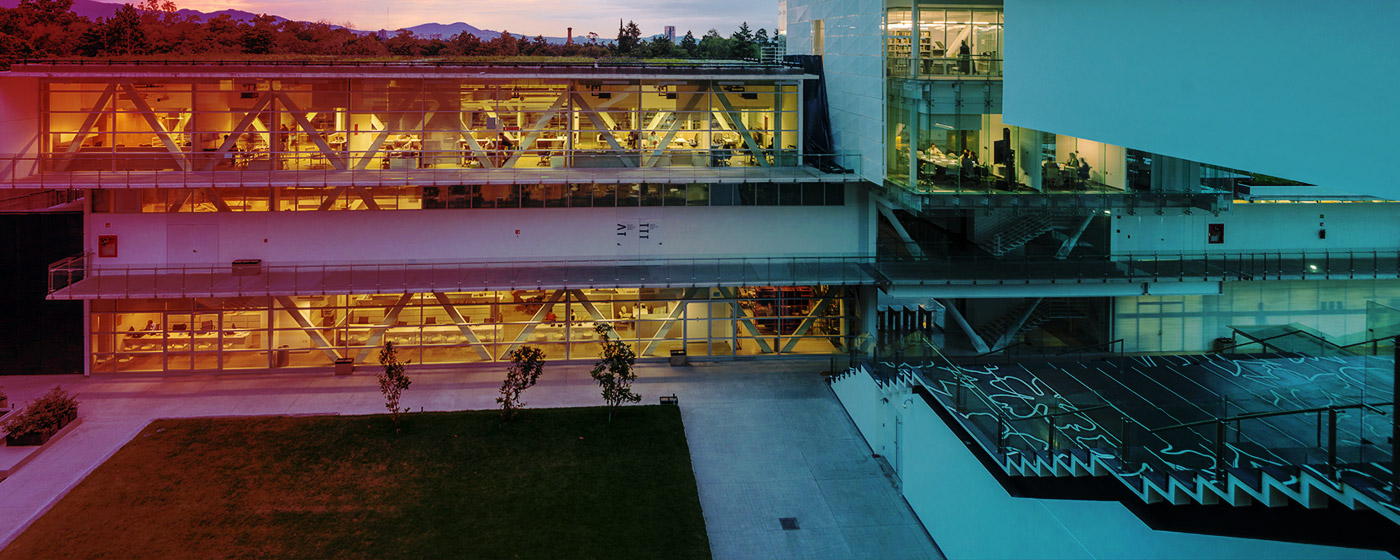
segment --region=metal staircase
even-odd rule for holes
[[[1144,441],[1165,430],[1195,429],[1186,425],[1149,430],[1135,425],[1125,414],[1108,404],[1060,410],[1034,416],[1019,416],[969,383],[961,368],[911,366],[888,363],[858,365],[844,375],[869,374],[886,397],[911,394],[917,386],[928,390],[993,463],[1011,477],[1114,477],[1145,503],[1246,505],[1257,503],[1271,508],[1295,503],[1307,508],[1322,508],[1333,502],[1354,510],[1372,510],[1399,526],[1400,520],[1390,468],[1395,463],[1389,452],[1377,452],[1373,446],[1329,446],[1328,452],[1318,456],[1317,449],[1267,449],[1269,456],[1289,459],[1286,465],[1257,460],[1263,450],[1252,448],[1249,441],[1229,442],[1224,428],[1237,418],[1199,423],[1218,428],[1216,454],[1233,460],[1217,460],[1201,469],[1175,464],[1172,445],[1152,447]],[[1336,413],[1338,409],[1375,406],[1358,404],[1312,410],[1282,411],[1271,415]],[[935,368],[954,377],[933,381],[924,373]],[[1119,425],[1105,426],[1117,418],[1123,419]],[[1163,467],[1162,454],[1169,458]]]
[[[1056,225],[1049,216],[1041,215],[1029,215],[1018,219],[1009,221],[983,238],[979,245],[994,256],[999,258],[1054,229]]]
[[[987,322],[973,329],[986,341],[1000,341],[999,347],[1013,343],[1020,336],[1051,320],[1060,319],[1078,319],[1086,317],[1086,313],[1068,299],[1060,298],[1030,299]],[[1018,327],[1016,322],[1025,317]]]

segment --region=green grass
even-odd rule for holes
[[[495,411],[406,414],[397,440],[387,415],[165,420],[154,422],[82,482],[0,554],[0,559],[117,558],[321,558],[709,558],[709,548],[679,411],[675,406],[624,407],[610,424],[601,408],[524,410],[514,422],[503,424]]]

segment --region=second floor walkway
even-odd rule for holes
[[[562,259],[436,262],[264,263],[259,261],[212,264],[135,266],[102,266],[88,253],[55,262],[49,269],[49,299],[69,300],[153,297],[232,297],[248,295],[292,295],[534,289],[838,285],[845,286],[875,286],[885,290],[936,287],[1081,286],[1080,297],[1153,293],[1153,285],[1243,281],[1370,279],[1400,279],[1400,251],[1366,252],[1171,254],[1165,253],[1062,259],[1048,257],[884,259],[845,256]]]

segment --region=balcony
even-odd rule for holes
[[[1001,80],[1003,73],[1003,59],[989,54],[969,55],[965,57],[937,57],[925,56],[913,61],[906,56],[891,56],[887,58],[887,77],[894,78],[943,80]]]
[[[251,295],[310,295],[542,289],[853,285],[874,284],[866,259],[845,257],[761,258],[579,259],[413,263],[272,264],[254,263],[215,265],[92,267],[92,256],[84,253],[55,263],[50,268],[49,299],[66,300],[182,297],[235,297]]]
[[[503,261],[419,262],[377,262],[243,265],[229,264],[142,266],[98,266],[87,252],[50,265],[48,299],[63,300],[183,297],[232,297],[248,295],[295,295],[532,289],[821,285],[868,285],[881,287],[1079,285],[1175,284],[1194,282],[1400,278],[1400,251],[1366,251],[1362,252],[1232,253],[1168,253],[1134,254],[1067,259],[1048,257],[997,258],[989,257],[961,257],[890,260],[867,257],[832,256],[790,257],[555,259]]]
[[[0,158],[0,184],[29,189],[283,187],[501,185],[527,184],[744,183],[850,182],[859,180],[859,154],[800,154],[793,150],[681,149],[654,152],[597,150],[585,151],[522,150],[505,154],[476,153],[468,151],[336,152],[331,156],[301,152],[242,152],[218,154],[189,153],[148,150],[140,153],[82,152],[73,155],[11,156]]]

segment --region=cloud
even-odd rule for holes
[[[230,8],[309,21],[351,21],[358,29],[402,28],[427,23],[465,22],[482,29],[503,30],[529,35],[564,36],[566,27],[573,27],[576,36],[592,31],[604,37],[615,37],[618,19],[637,22],[644,35],[660,34],[666,25],[676,25],[678,35],[692,29],[698,37],[712,27],[727,35],[745,21],[754,29],[775,27],[777,20],[777,0],[602,0],[575,2],[563,0],[370,0],[176,0],[179,7],[210,11]]]

